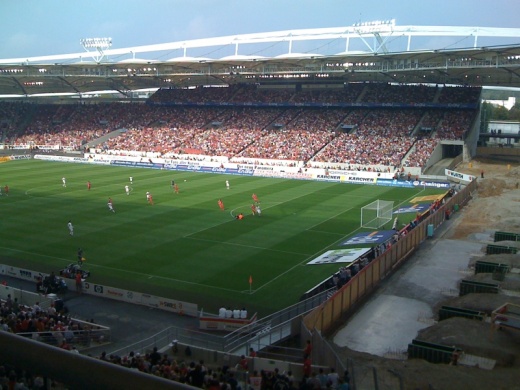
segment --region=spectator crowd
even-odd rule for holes
[[[441,140],[463,140],[478,113],[474,109],[448,108],[430,109],[405,106],[422,103],[459,104],[477,103],[481,89],[469,87],[441,87],[398,85],[375,83],[358,83],[335,89],[271,89],[253,85],[232,85],[228,87],[200,87],[189,89],[160,89],[150,99],[149,104],[102,103],[53,105],[4,102],[0,103],[0,140],[6,147],[84,151],[91,145],[102,151],[112,153],[139,152],[153,152],[165,157],[186,154],[198,154],[208,156],[223,156],[237,161],[251,159],[287,160],[310,165],[314,162],[351,164],[359,166],[424,167],[436,146]],[[324,104],[355,103],[399,104],[404,106],[375,108],[371,106],[351,108],[304,106],[316,103]],[[268,103],[279,103],[275,108]]]

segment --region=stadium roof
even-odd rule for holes
[[[232,36],[117,49],[105,47],[78,53],[39,57],[0,59],[0,96],[23,97],[58,95],[79,97],[85,94],[103,91],[116,91],[124,95],[143,89],[172,88],[200,85],[226,85],[236,83],[251,83],[274,84],[364,82],[424,83],[514,87],[520,87],[520,29],[436,26],[396,26],[393,20],[357,24],[349,27],[284,31]],[[470,39],[474,45],[469,48],[450,49],[444,40],[442,48],[412,49],[412,39],[421,41],[424,37]],[[342,41],[343,49],[339,52],[316,51],[316,45],[307,51],[293,50],[293,45],[317,42],[325,49],[332,42]],[[282,45],[282,51],[270,56],[260,55],[265,44]],[[485,40],[509,40],[507,44],[478,47],[477,42]],[[227,51],[226,55],[216,58],[207,55],[209,49],[222,52]],[[356,39],[359,47],[364,50],[352,50]],[[249,54],[238,53],[245,48]],[[177,50],[182,55],[174,55]]]

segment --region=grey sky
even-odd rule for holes
[[[35,56],[81,52],[80,39],[90,37],[110,37],[114,40],[112,48],[118,48],[228,35],[295,29],[349,26],[357,22],[395,18],[398,25],[450,25],[490,27],[519,27],[520,0],[437,0],[433,1],[417,0],[390,0],[384,1],[366,0],[262,0],[255,2],[240,0],[64,0],[0,0],[0,58],[30,57]],[[458,42],[458,47],[471,46],[472,40]]]

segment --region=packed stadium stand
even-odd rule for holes
[[[302,89],[301,87],[285,86],[266,88],[256,84],[250,85],[234,84],[227,87],[199,87],[188,89],[160,89],[143,104],[90,102],[86,104],[43,104],[0,102],[0,130],[5,148],[22,149],[46,149],[83,152],[91,149],[111,153],[140,152],[153,152],[157,156],[168,157],[182,154],[225,157],[230,161],[257,159],[261,165],[263,160],[286,160],[301,166],[311,166],[316,163],[335,164],[363,169],[376,166],[396,170],[403,167],[424,167],[437,144],[444,140],[463,141],[476,119],[481,88],[373,83],[352,83],[329,88]]]

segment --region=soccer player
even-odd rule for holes
[[[74,226],[73,226],[71,221],[69,220],[68,224],[67,224],[69,231],[69,233],[72,237],[74,234]]]
[[[7,184],[6,184],[4,188],[4,192],[6,196],[8,196],[9,190],[9,188]]]
[[[254,193],[253,192],[252,197],[253,201],[256,203],[260,202],[259,201],[259,200],[256,194]]]
[[[177,184],[174,184],[174,191],[177,195],[179,192],[179,188]]]
[[[113,203],[111,198],[109,197],[107,205],[109,210],[110,211],[114,213],[115,213],[115,209],[113,207]]]
[[[129,178],[130,184],[133,184],[133,178],[131,175]]]
[[[64,177],[62,177],[62,186],[65,187],[66,187],[66,178]]]
[[[152,205],[154,204],[153,201],[153,200],[152,196],[150,192],[148,192],[146,193],[147,201],[148,203]]]
[[[228,180],[225,181],[226,187],[229,191],[230,187],[230,184]]]
[[[251,208],[253,216],[254,215],[256,215],[256,208],[255,204],[251,204]]]
[[[126,195],[129,195],[130,191],[130,189],[128,185],[125,185],[125,189]]]
[[[262,212],[259,204],[257,204],[256,207],[256,212],[258,216],[262,216],[261,215]]]
[[[171,180],[171,185],[172,189],[174,189],[175,183],[175,181],[173,180]]]
[[[220,198],[217,203],[218,203],[219,208],[223,211],[224,211],[225,207],[223,202]]]
[[[89,192],[91,188],[91,182],[89,181],[87,181],[87,188]]]

